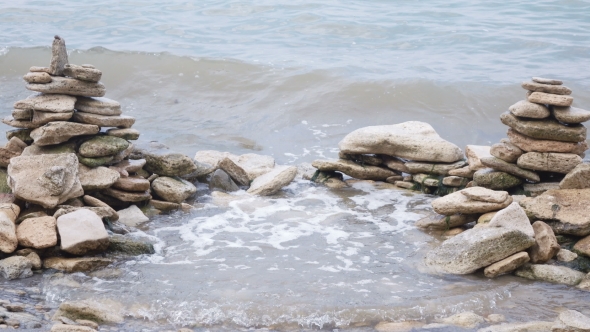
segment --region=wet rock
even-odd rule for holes
[[[438,179],[427,174],[414,174],[412,179],[414,182],[419,184],[423,186],[434,187],[438,187],[440,182]]]
[[[23,76],[23,79],[28,83],[42,83],[40,84],[46,83],[50,83],[52,80],[51,76],[47,73],[41,72],[29,72]]]
[[[390,322],[381,321],[373,328],[379,332],[408,332],[417,329],[421,328],[424,324],[424,323],[416,321],[391,322]]]
[[[532,226],[534,230],[534,236],[536,243],[529,250],[530,257],[532,263],[545,263],[554,257],[561,249],[553,232],[550,226],[545,223],[541,221],[536,221]]]
[[[408,171],[407,172],[412,174],[421,173],[434,174],[443,175],[447,175],[450,170],[460,168],[465,166],[467,164],[463,161],[459,161],[454,163],[446,164],[439,163],[417,162],[412,162],[414,161],[405,163],[405,165]]]
[[[101,115],[96,114],[77,111],[74,114],[72,118],[74,121],[87,124],[96,125],[100,127],[107,127],[130,128],[135,122],[135,118],[130,116],[122,115],[115,116]]]
[[[19,244],[24,247],[39,249],[49,248],[55,246],[57,242],[56,219],[49,216],[33,218],[28,218],[18,225],[16,232]]]
[[[123,139],[117,137],[109,136],[97,136],[88,140],[81,144],[78,150],[79,154],[85,157],[92,158],[108,156],[114,155],[119,153],[129,147],[129,142]]]
[[[311,164],[320,171],[338,171],[357,179],[370,180],[384,180],[391,176],[397,175],[398,174],[386,168],[377,166],[362,166],[352,161],[348,160],[339,159],[337,160],[316,160]]]
[[[506,139],[502,139],[500,143],[497,143],[491,146],[490,153],[491,155],[504,161],[510,163],[515,163],[518,159],[524,152],[519,148]]]
[[[576,124],[584,122],[590,120],[590,111],[578,108],[572,107],[553,107],[553,114],[555,118],[559,121],[563,123],[572,124]]]
[[[50,331],[51,332],[96,332],[96,330],[90,327],[78,325],[61,324],[59,323],[54,325],[53,325]]]
[[[465,150],[465,154],[468,160],[468,166],[471,170],[475,171],[486,167],[480,161],[481,158],[490,157],[490,146],[467,145]]]
[[[8,168],[8,182],[16,197],[32,203],[39,204],[46,208],[52,208],[72,198],[82,196],[83,190],[78,175],[78,161],[75,155],[70,153],[63,154],[30,156],[21,156],[13,158]]]
[[[525,250],[534,244],[534,239],[519,230],[496,227],[491,228],[476,228],[468,230],[442,243],[442,245],[428,253],[426,257],[426,264],[445,273],[458,274],[468,274],[473,272],[480,268],[484,267],[501,260],[515,253]]]
[[[80,163],[88,167],[95,168],[101,166],[108,165],[113,162],[114,158],[113,156],[107,156],[103,157],[91,158],[84,157],[78,154],[77,156]]]
[[[587,236],[577,242],[576,243],[573,248],[573,251],[578,254],[590,257],[590,236]]]
[[[590,189],[562,189],[558,190],[549,190],[537,197],[519,202],[531,220],[544,220],[553,230],[557,234],[568,234],[580,236],[585,236],[590,234],[590,218],[587,203],[590,199]]]
[[[85,67],[72,64],[65,64],[63,72],[65,76],[71,77],[80,80],[88,82],[95,82],[93,83],[99,82],[102,75],[102,73],[99,69]]]
[[[576,154],[556,153],[529,152],[522,155],[518,158],[517,165],[523,168],[539,171],[546,171],[566,174],[575,168],[579,164],[582,162],[582,158]]]
[[[489,157],[481,159],[482,163],[488,167],[492,168],[496,170],[508,173],[513,175],[519,177],[529,180],[533,182],[539,182],[540,180],[539,175],[532,171],[521,168],[514,164],[508,163],[498,158],[494,157]]]
[[[36,144],[41,146],[57,144],[65,142],[71,138],[76,136],[89,135],[93,135],[99,133],[99,127],[94,125],[90,125],[61,121],[51,122],[30,132],[30,135]]]
[[[61,241],[61,250],[76,255],[84,255],[89,252],[100,251],[104,251],[108,246],[108,236],[101,219],[97,214],[87,209],[82,209],[60,216],[57,220],[57,226]]]
[[[507,207],[497,212],[490,221],[488,227],[500,227],[519,230],[531,237],[536,237],[537,233],[533,228],[525,212],[519,204],[514,202]],[[539,235],[539,239],[536,240],[538,245],[540,241],[544,248],[545,241],[543,243],[545,233]],[[552,230],[550,234],[553,234]]]
[[[555,322],[535,321],[530,322],[520,323],[509,323],[497,325],[492,326],[484,328],[478,330],[478,332],[535,332],[540,332],[551,331],[551,330]]]
[[[291,183],[295,177],[297,173],[297,168],[294,166],[276,166],[274,170],[257,178],[252,182],[250,187],[247,192],[251,194],[257,195],[264,196],[272,195],[278,191],[283,187]]]
[[[506,201],[509,196],[508,192],[504,191],[496,191],[481,187],[474,187],[470,188],[467,188],[459,192],[472,200],[494,203],[501,203]]]
[[[136,205],[132,205],[127,208],[117,211],[119,218],[119,222],[128,226],[135,227],[140,224],[144,222],[149,221],[149,219]]]
[[[466,196],[460,191],[438,198],[432,201],[432,206],[435,212],[445,215],[462,214],[483,213],[500,210],[506,207],[512,203],[512,198],[509,196],[503,203],[496,203],[472,200]]]
[[[565,126],[556,121],[551,119],[535,120],[531,120],[527,121],[519,119],[510,113],[503,113],[500,117],[502,123],[510,127],[521,134],[535,139],[561,141],[566,142],[580,142],[586,140],[586,128],[581,125],[577,125]]]
[[[144,169],[150,172],[165,176],[180,176],[197,171],[197,168],[192,159],[182,154],[173,152],[164,145],[154,142],[150,142],[146,144],[142,143],[136,145],[132,155],[132,159],[145,159],[146,163]]]
[[[405,181],[396,181],[395,180],[394,185],[400,188],[408,189],[412,189],[416,186],[415,185],[413,182]]]
[[[560,189],[583,189],[590,188],[590,163],[580,163],[565,176],[559,184]]]
[[[576,259],[578,256],[577,254],[573,252],[566,249],[560,249],[557,254],[556,257],[557,260],[561,262],[570,262]]]
[[[14,109],[33,110],[47,112],[53,112],[60,113],[64,112],[69,113],[73,111],[76,101],[76,97],[60,94],[34,94],[24,99],[14,103]]]
[[[31,270],[32,264],[27,258],[20,256],[12,256],[7,258],[0,260],[0,276],[9,280],[32,277],[33,273]]]
[[[240,189],[231,178],[227,173],[220,169],[217,169],[213,174],[209,182],[209,188],[212,190],[220,190],[228,192],[236,191]]]
[[[166,201],[177,203],[181,203],[185,200],[192,195],[196,193],[197,189],[193,184],[187,181],[180,178],[175,178],[162,176],[155,179],[151,184],[153,192]]]
[[[585,274],[581,272],[562,266],[557,266],[541,264],[526,264],[514,272],[516,273],[514,275],[532,280],[544,281],[553,283],[564,284],[572,286],[577,285],[584,278]]]
[[[156,200],[152,199],[151,201],[150,199],[150,205],[151,205],[156,209],[163,211],[167,211],[176,210],[181,208],[181,204],[171,202]]]
[[[484,318],[472,312],[467,311],[460,313],[454,315],[443,319],[442,322],[446,324],[457,326],[464,328],[468,328],[472,329],[477,327],[485,321]]]
[[[344,153],[340,151],[339,154],[339,159],[351,160],[359,164],[364,165],[379,166],[383,164],[383,159],[380,157],[374,155],[356,154],[350,154]]]
[[[564,95],[570,95],[572,92],[572,90],[565,86],[561,85],[556,85],[546,84],[535,82],[522,82],[521,86],[526,90],[537,92],[542,92],[547,94]]]
[[[61,113],[44,112],[38,111],[32,111],[33,114],[31,122],[38,127],[46,124],[50,122],[59,121],[67,121],[73,116],[73,112]]]
[[[463,154],[460,148],[453,144],[441,138],[429,124],[422,122],[412,121],[391,125],[366,127],[358,129],[349,134],[339,143],[339,147],[342,152],[352,154],[380,154],[394,156],[416,161],[422,161],[442,163],[452,163],[457,161],[463,159]]]
[[[477,214],[457,214],[449,216],[440,215],[434,214],[421,219],[415,222],[415,226],[422,228],[443,229],[447,229],[452,228],[466,224],[477,220]]]
[[[101,192],[104,194],[115,198],[121,201],[126,202],[142,202],[151,199],[152,197],[148,191],[144,192],[128,192],[116,189],[111,187],[106,189]]]
[[[246,186],[250,184],[250,180],[246,171],[239,166],[230,159],[226,157],[221,160],[218,164],[218,168],[226,172],[232,179],[236,184],[242,186]]]
[[[586,141],[576,142],[566,142],[551,140],[535,139],[521,134],[509,128],[507,135],[511,143],[515,145],[524,151],[531,152],[555,152],[566,153],[581,154],[588,149],[588,145]]]
[[[121,115],[122,113],[121,106],[119,102],[112,100],[108,98],[100,97],[94,98],[82,97],[78,97],[75,103],[76,110],[88,113],[96,114],[101,115]]]
[[[494,278],[500,275],[510,273],[531,260],[527,252],[519,252],[493,264],[489,266],[484,269],[484,275],[489,278]]]
[[[79,272],[84,272],[95,271],[103,268],[111,264],[114,261],[111,259],[96,257],[62,258],[64,257],[52,257],[45,259],[43,264],[45,269],[53,269],[70,273]]]
[[[73,320],[82,319],[91,320],[100,324],[109,323],[113,323],[118,324],[123,322],[122,308],[122,304],[115,301],[109,300],[98,301],[96,300],[86,300],[82,301],[66,301],[61,304],[53,317],[54,320],[63,316]]]
[[[134,239],[127,236],[118,235],[114,235],[110,237],[110,243],[107,252],[112,252],[119,253],[127,255],[136,256],[146,254],[154,254],[155,252],[154,248],[152,244],[144,241]]]
[[[105,131],[108,136],[118,137],[127,140],[135,140],[139,139],[141,133],[137,130],[132,128],[112,128]]]
[[[49,74],[55,76],[62,76],[66,64],[68,64],[68,59],[66,47],[65,40],[60,37],[56,35],[52,44],[52,56],[50,64],[48,71]]]
[[[514,115],[520,117],[539,119],[547,118],[550,114],[549,109],[544,105],[534,103],[524,100],[522,100],[509,107],[509,111]]]
[[[54,76],[51,83],[41,84],[30,83],[25,86],[28,90],[50,94],[62,94],[78,96],[99,97],[103,97],[106,91],[105,86],[101,83],[88,82],[72,78]]]
[[[474,182],[479,186],[495,190],[502,190],[511,188],[522,184],[523,180],[520,178],[508,173],[494,170],[493,168],[487,168],[485,169],[481,169],[474,173],[473,178]]]
[[[541,92],[532,92],[527,98],[528,101],[533,103],[544,104],[555,106],[570,106],[573,102],[573,97],[565,95],[559,95]]]
[[[88,167],[82,164],[79,164],[78,172],[81,185],[85,192],[105,189],[110,187],[120,178],[120,174],[117,171],[101,166],[93,168]]]
[[[146,179],[139,176],[131,176],[127,177],[121,177],[114,183],[112,187],[118,189],[125,191],[134,192],[144,192],[150,188],[150,182]]]

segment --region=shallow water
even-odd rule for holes
[[[48,65],[53,34],[66,38],[72,64],[90,63],[102,70],[108,97],[120,101],[125,114],[135,116],[144,140],[158,140],[192,157],[198,150],[215,149],[239,154],[251,152],[272,155],[279,164],[294,164],[337,155],[337,145],[344,135],[359,127],[415,120],[428,122],[446,139],[462,147],[468,144],[491,145],[506,136],[498,116],[526,94],[518,84],[532,76],[561,77],[574,92],[575,106],[589,108],[589,36],[588,3],[583,1],[489,2],[478,4],[466,1],[392,2],[381,1],[267,2],[208,1],[197,4],[174,1],[165,6],[128,1],[116,2],[25,1],[16,3],[0,3],[0,104],[8,116],[13,102],[29,95],[21,78],[31,65]],[[369,331],[379,321],[421,320],[429,323],[466,309],[484,315],[501,312],[510,321],[553,320],[562,307],[590,313],[589,294],[565,286],[535,283],[507,275],[492,281],[479,276],[445,276],[430,274],[422,265],[423,254],[441,241],[439,234],[429,234],[415,228],[412,223],[430,211],[430,196],[358,183],[352,189],[332,190],[299,179],[274,198],[253,198],[239,192],[231,203],[215,197],[201,184],[193,212],[156,216],[133,235],[155,242],[157,254],[119,262],[112,267],[116,278],[94,277],[79,273],[65,276],[48,272],[23,281],[0,282],[0,287],[40,286],[43,300],[53,308],[66,299],[118,300],[128,318],[122,330],[160,329],[187,326],[200,330],[271,329],[347,329]]]

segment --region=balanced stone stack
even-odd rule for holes
[[[509,107],[509,111],[500,116],[502,123],[510,127],[507,134],[509,139],[502,139],[500,143],[494,144],[490,149],[490,156],[480,158],[480,163],[487,167],[474,173],[474,181],[477,185],[495,189],[505,189],[518,185],[524,181],[535,183],[541,182],[540,172],[548,172],[557,176],[569,173],[581,163],[588,146],[586,140],[586,128],[582,123],[590,119],[590,112],[576,107],[572,107],[573,99],[570,95],[572,91],[557,80],[534,77],[532,82],[523,82],[522,87],[527,90],[527,100],[520,101]],[[544,185],[545,190],[550,187]],[[553,187],[559,187],[557,183]]]
[[[455,145],[441,138],[429,124],[416,121],[411,121],[400,124],[360,128],[347,135],[339,144],[340,151],[338,160],[316,160],[311,164],[318,170],[312,180],[319,182],[323,182],[332,187],[343,187],[347,185],[342,180],[342,173],[357,179],[385,181],[403,188],[410,188],[415,187],[417,182],[421,186],[435,188],[439,186],[439,179],[433,176],[446,176],[452,170],[461,168],[466,165],[462,150]],[[460,180],[450,178],[446,185],[459,187],[465,184]]]

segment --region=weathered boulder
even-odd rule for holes
[[[432,201],[432,206],[435,212],[445,215],[464,214],[484,213],[503,209],[512,203],[512,197],[509,196],[504,202],[496,203],[473,200],[466,196],[460,191],[438,198]]]
[[[103,251],[107,248],[109,243],[108,236],[101,219],[97,214],[87,209],[82,209],[60,216],[57,220],[57,226],[61,241],[61,250],[76,255],[83,255],[89,252],[99,251]]]
[[[97,97],[101,97],[105,95],[106,89],[102,83],[98,82],[88,82],[72,78],[53,76],[51,82],[43,84],[30,83],[25,86],[28,90],[50,94],[62,94],[78,96]]]
[[[419,173],[434,174],[443,175],[447,175],[449,171],[455,169],[463,167],[466,165],[466,162],[462,160],[454,163],[439,163],[417,162],[406,162],[405,165],[407,169],[407,173],[414,174]]]
[[[584,278],[585,274],[564,266],[558,266],[542,264],[526,264],[515,271],[515,275],[521,277],[529,279],[549,282],[570,285],[577,285]]]
[[[515,145],[524,151],[531,152],[557,152],[566,153],[581,154],[588,149],[587,141],[575,142],[566,142],[553,140],[535,139],[519,133],[515,130],[509,129],[507,135],[511,143]]]
[[[56,257],[52,257],[44,260],[43,264],[44,268],[49,269],[53,269],[70,273],[79,272],[86,272],[98,270],[103,268],[107,266],[114,261],[111,259],[96,257],[86,257],[72,258]]]
[[[297,173],[297,167],[293,166],[276,166],[272,171],[261,176],[257,178],[252,182],[250,187],[247,192],[255,195],[266,196],[271,195],[275,193],[285,186],[292,182],[295,177]]]
[[[492,264],[484,269],[484,275],[489,278],[494,278],[500,275],[510,273],[518,268],[523,265],[530,261],[529,256],[527,252],[519,252],[504,259]]]
[[[564,126],[555,120],[549,118],[541,120],[522,120],[507,112],[502,114],[500,118],[503,124],[522,134],[536,139],[562,141],[567,142],[580,142],[586,140],[586,128],[581,125]]]
[[[128,226],[134,227],[144,222],[149,221],[149,219],[136,205],[132,205],[127,208],[117,211],[119,218],[119,222],[124,224]]]
[[[532,263],[545,263],[554,257],[561,249],[559,243],[558,243],[553,231],[550,226],[545,223],[541,221],[536,221],[532,226],[534,230],[534,236],[536,243],[529,250],[530,257]]]
[[[553,107],[553,114],[557,120],[563,123],[572,124],[576,124],[584,122],[590,120],[590,111],[574,107],[559,107],[555,106],[557,107]]]
[[[582,162],[582,158],[578,155],[565,153],[554,153],[548,152],[544,153],[538,152],[526,152],[518,158],[517,165],[522,168],[539,171],[546,171],[566,174],[575,168],[579,164]]]
[[[75,154],[69,153],[32,156],[21,156],[13,158],[8,168],[8,182],[15,196],[26,201],[41,205],[46,208],[52,208],[74,197],[79,197],[83,195],[83,190],[78,175],[78,160]]]
[[[509,110],[513,115],[521,117],[540,119],[547,118],[550,114],[549,109],[544,105],[528,102],[530,101],[522,100],[509,107]]]
[[[449,216],[434,214],[421,219],[415,222],[415,226],[421,228],[444,229],[448,229],[463,225],[477,220],[477,214],[457,214]]]
[[[78,169],[78,173],[81,185],[85,192],[96,190],[100,190],[105,189],[110,187],[120,178],[120,174],[117,171],[101,166],[93,168],[88,167],[82,164],[79,164]]]
[[[496,227],[475,228],[468,230],[442,243],[442,245],[428,253],[426,257],[426,264],[446,273],[457,274],[468,274],[473,272],[480,268],[484,267],[501,260],[515,253],[525,250],[534,244],[534,239],[519,230]]]
[[[0,206],[0,252],[11,253],[15,251],[18,245],[18,239],[16,235],[16,230],[15,221],[20,212],[20,208],[18,205],[9,203],[2,203]]]
[[[523,181],[521,178],[505,172],[497,171],[492,168],[487,168],[476,171],[473,175],[473,181],[479,186],[495,190],[503,190],[511,188],[519,185],[523,183]]]
[[[212,190],[220,190],[228,192],[236,191],[240,189],[227,173],[220,169],[217,169],[213,174],[209,182],[209,188]]]
[[[94,125],[90,125],[64,121],[59,121],[55,122],[51,122],[30,132],[30,137],[34,140],[35,144],[42,146],[57,144],[65,142],[71,138],[76,136],[89,135],[93,135],[99,133],[99,127]]]
[[[71,112],[74,110],[74,106],[76,102],[76,97],[58,94],[34,94],[24,99],[14,103],[14,109],[33,110],[47,112],[54,112],[58,113],[65,112]]]
[[[570,106],[573,102],[573,97],[566,95],[559,95],[541,92],[534,92],[527,96],[527,101],[540,104],[546,104],[556,106]]]
[[[85,157],[91,158],[109,156],[117,154],[129,147],[129,142],[121,138],[116,137],[112,136],[96,136],[84,142],[80,145],[78,150],[79,154]]]
[[[6,279],[11,280],[15,279],[31,277],[33,273],[31,269],[32,265],[31,261],[25,257],[21,256],[12,256],[7,258],[0,260],[0,276]]]
[[[146,163],[144,169],[150,172],[165,176],[180,176],[192,173],[198,169],[192,159],[182,154],[174,152],[164,145],[157,142],[137,143],[132,154],[131,159],[145,159]]]
[[[486,158],[482,158],[481,162],[488,167],[492,168],[496,170],[505,172],[513,175],[519,177],[529,180],[533,182],[539,182],[540,180],[539,175],[532,171],[521,168],[514,164],[509,163],[501,159],[494,157],[490,157]]]
[[[119,102],[103,97],[90,98],[88,97],[78,97],[75,102],[75,109],[83,112],[101,115],[121,115],[122,113],[121,106]]]
[[[130,128],[134,124],[136,119],[134,117],[123,115],[102,115],[91,113],[76,111],[72,117],[73,121],[86,124],[95,125],[101,127],[107,127]]]
[[[500,227],[519,230],[524,233],[531,237],[535,237],[536,233],[531,224],[525,212],[519,204],[514,202],[507,207],[497,212],[494,216],[490,221],[488,225],[490,227]]]
[[[166,201],[177,203],[181,203],[185,200],[192,195],[196,193],[197,189],[193,184],[187,181],[177,177],[176,178],[161,176],[152,181],[151,186],[154,193]]]
[[[398,175],[395,172],[387,168],[376,166],[362,166],[350,160],[339,159],[335,160],[314,160],[311,165],[321,171],[338,171],[357,179],[368,180],[384,180],[391,176]]]
[[[18,240],[20,246],[41,249],[52,247],[57,244],[57,240],[56,219],[50,216],[44,216],[46,217],[30,218],[26,219],[19,224],[16,230],[16,233]]]
[[[422,161],[446,163],[451,163],[463,159],[463,154],[460,148],[453,144],[441,138],[429,124],[422,122],[412,121],[391,125],[366,127],[358,129],[347,135],[339,144],[340,150],[345,153],[356,154],[380,154],[404,158],[416,161]]]
[[[502,139],[500,143],[493,144],[490,150],[490,154],[495,157],[505,161],[509,163],[515,163],[518,159],[523,153],[523,151],[515,145],[510,142],[510,141],[506,139]]]
[[[546,222],[553,230],[557,234],[568,234],[580,236],[585,236],[590,234],[590,215],[588,212],[588,201],[590,201],[590,189],[560,189],[558,190],[549,190],[537,197],[523,200],[520,203],[531,220],[541,220]]]
[[[583,189],[590,188],[590,163],[580,163],[565,176],[559,184],[560,189]]]

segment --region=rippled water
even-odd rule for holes
[[[337,143],[349,132],[363,126],[418,120],[430,123],[443,137],[457,144],[492,144],[504,137],[506,129],[497,117],[525,94],[519,83],[533,75],[562,78],[573,91],[575,107],[590,108],[589,3],[584,1],[488,2],[450,1],[407,2],[377,1],[259,1],[255,4],[233,1],[184,2],[168,1],[166,5],[134,1],[8,1],[0,3],[0,104],[8,116],[13,102],[29,95],[21,78],[31,65],[48,65],[53,34],[60,34],[67,42],[72,64],[90,63],[102,70],[108,97],[120,101],[126,114],[135,116],[143,139],[157,140],[191,156],[198,150],[215,149],[239,154],[251,152],[271,155],[281,164],[294,164],[337,155]],[[431,197],[357,182],[353,188],[330,190],[299,179],[274,198],[254,198],[239,192],[231,202],[215,197],[201,184],[194,212],[156,216],[133,235],[156,242],[157,254],[120,262],[112,267],[115,278],[77,274],[62,276],[48,272],[28,280],[0,284],[12,287],[38,282],[46,302],[52,307],[67,299],[114,299],[122,303],[122,311],[130,318],[123,330],[188,326],[199,330],[267,327],[275,330],[333,328],[369,331],[379,321],[421,320],[428,322],[468,309],[482,315],[501,312],[510,321],[553,320],[561,308],[590,311],[588,294],[563,286],[529,282],[509,275],[492,281],[478,276],[442,276],[429,274],[421,265],[425,251],[441,242],[440,236],[415,229],[412,223],[430,210]]]

